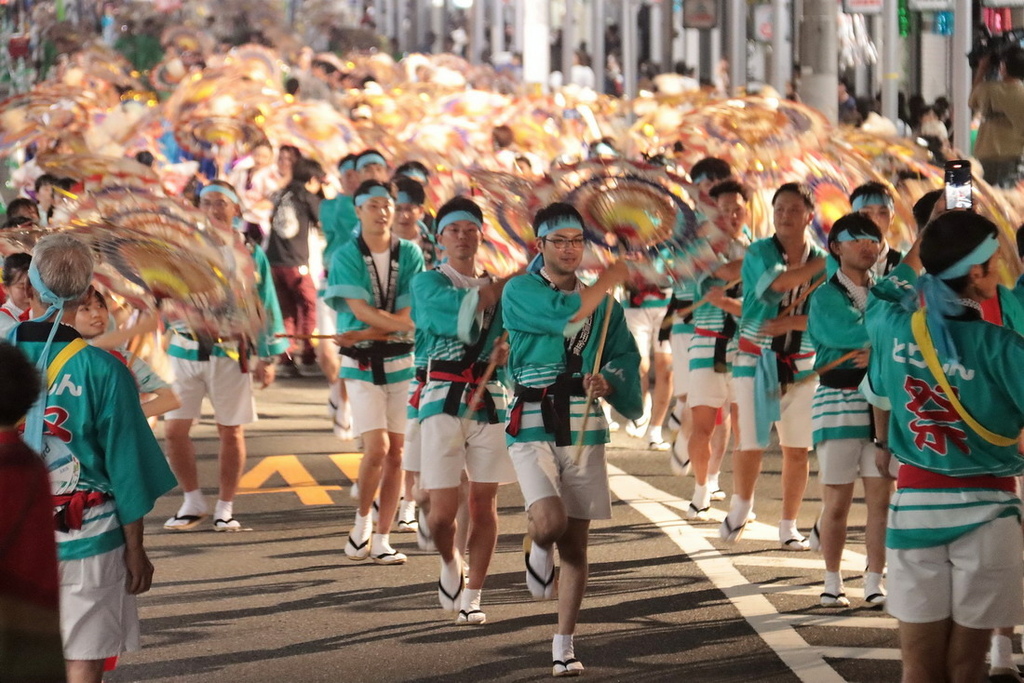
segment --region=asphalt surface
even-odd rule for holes
[[[160,500],[147,521],[146,545],[157,570],[152,591],[141,598],[143,650],[126,655],[106,681],[349,682],[485,680],[511,682],[550,679],[550,644],[556,621],[554,602],[533,602],[525,587],[522,552],[525,517],[517,485],[503,486],[499,495],[499,544],[483,594],[484,626],[458,626],[437,604],[438,557],[417,549],[414,534],[392,534],[392,543],[410,557],[403,567],[349,562],[342,550],[354,513],[350,477],[359,465],[355,445],[334,439],[324,412],[326,389],[318,379],[290,379],[258,394],[260,421],[248,430],[249,462],[234,514],[252,532],[216,533],[206,524],[191,532],[166,532],[160,527],[181,502],[177,491]],[[590,681],[899,681],[898,647],[894,620],[862,603],[864,507],[854,504],[844,575],[852,607],[840,611],[817,606],[824,565],[817,554],[780,551],[775,527],[780,509],[779,450],[767,454],[755,509],[759,517],[741,542],[729,548],[717,539],[717,523],[689,523],[684,520],[693,480],[671,474],[667,454],[640,450],[642,443],[619,432],[609,448],[614,518],[592,525],[590,581],[576,637],[576,652]],[[205,417],[194,431],[200,455],[200,473],[212,508],[216,478],[216,438],[212,421]],[[806,534],[818,512],[817,484],[812,480],[799,522]],[[725,462],[721,486],[730,491],[729,459]],[[726,503],[716,503],[720,520]]]

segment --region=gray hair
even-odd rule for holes
[[[42,281],[51,292],[65,301],[71,301],[82,297],[90,285],[93,275],[94,261],[90,246],[65,232],[45,236],[38,241],[33,250],[32,264],[37,270]]]

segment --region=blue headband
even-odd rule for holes
[[[840,232],[834,240],[836,242],[848,242],[860,240],[869,240],[879,244],[880,240],[875,236],[870,234],[860,233],[855,235],[848,229],[847,229]]]
[[[394,200],[389,191],[384,187],[379,185],[375,185],[361,193],[356,195],[354,199],[354,203],[356,207],[360,207],[373,197],[381,197]]]
[[[355,163],[355,170],[361,170],[369,165],[375,164],[379,164],[386,167],[387,163],[382,154],[371,152],[359,156]]]
[[[237,205],[241,203],[237,194],[229,188],[219,185],[212,184],[203,187],[198,196],[201,198],[211,193],[221,193],[234,203]]]
[[[425,184],[428,180],[427,174],[422,171],[417,169],[407,169],[402,171],[400,175],[401,175]]]
[[[710,178],[707,174],[701,173],[696,176],[692,177],[692,181],[695,185],[700,183],[706,180],[710,180]]]
[[[857,213],[867,206],[874,205],[885,205],[891,212],[894,208],[894,201],[889,195],[879,194],[864,194],[855,198],[852,203],[852,210]]]
[[[940,359],[958,361],[959,357],[957,348],[948,327],[947,318],[963,314],[964,307],[959,298],[946,281],[967,275],[972,265],[979,265],[988,261],[998,248],[998,239],[994,236],[989,236],[964,257],[943,271],[935,275],[926,273],[919,278],[916,288],[924,302],[926,313],[926,321]]]
[[[972,266],[982,264],[988,261],[998,249],[999,244],[996,235],[990,235],[965,256],[935,276],[942,280],[950,280],[966,276]]]
[[[455,222],[464,220],[471,222],[479,228],[482,228],[482,221],[471,212],[464,210],[458,210],[445,214],[439,221],[435,231],[437,236],[440,236],[445,227]]]
[[[356,170],[356,159],[350,158],[341,162],[339,166],[339,171],[343,172]]]
[[[569,229],[578,230],[582,232],[584,228],[579,218],[572,216],[563,216],[546,220],[536,227],[536,234],[538,238],[542,238],[551,233],[564,229]]]
[[[407,193],[403,191],[398,191],[397,195],[395,200],[396,204],[412,204],[418,206],[422,206],[423,202],[413,200],[411,196]]]

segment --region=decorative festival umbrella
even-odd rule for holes
[[[152,189],[159,187],[159,177],[152,169],[132,159],[120,157],[103,156],[94,154],[49,154],[39,157],[38,163],[43,170],[54,175],[72,178],[84,184],[86,191],[93,191],[110,186],[126,186],[135,188]]]

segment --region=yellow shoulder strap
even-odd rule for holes
[[[51,388],[56,381],[61,370],[66,363],[75,355],[88,345],[82,338],[76,338],[65,346],[52,360],[47,368],[47,386]]]
[[[930,335],[927,325],[924,309],[920,309],[912,315],[912,331],[914,339],[922,354],[928,368],[943,390],[947,398],[962,420],[973,430],[986,441],[994,445],[1004,447],[1017,444],[1017,438],[1010,438],[994,433],[987,429],[971,416],[955,394],[943,369]]]

